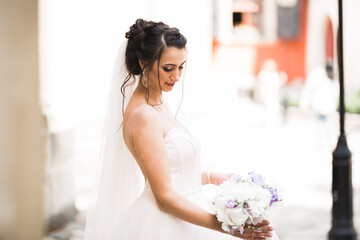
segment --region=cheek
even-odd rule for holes
[[[158,71],[154,70],[152,71],[151,71],[149,76],[152,83],[153,82],[154,84],[158,84]],[[160,73],[160,79],[162,78],[161,75],[161,70]]]
[[[163,83],[165,82],[169,79],[170,75],[170,74],[164,71],[160,71],[160,82]]]
[[[158,75],[158,71],[156,70],[152,70],[150,73],[150,74],[153,79],[157,79]]]

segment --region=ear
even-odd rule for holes
[[[142,70],[143,68],[144,70],[145,63],[141,60],[139,58],[139,64]]]

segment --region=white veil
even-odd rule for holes
[[[109,240],[114,232],[116,221],[124,208],[130,204],[140,194],[144,184],[144,179],[136,162],[127,148],[124,142],[122,129],[123,115],[122,109],[125,109],[136,87],[138,81],[137,77],[135,84],[127,87],[125,93],[125,99],[121,93],[121,87],[128,74],[125,64],[125,53],[128,41],[126,39],[122,44],[118,52],[115,63],[109,91],[109,98],[101,147],[99,163],[96,170],[96,179],[94,185],[94,190],[90,198],[89,209],[87,214],[85,234],[85,240]]]

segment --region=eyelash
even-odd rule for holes
[[[163,70],[166,72],[170,72],[174,69],[172,68],[168,68],[164,67]],[[185,67],[182,66],[180,66],[179,69],[181,70]]]

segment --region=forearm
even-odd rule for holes
[[[204,227],[223,233],[227,233],[221,228],[221,224],[216,219],[215,215],[208,212],[193,203],[181,195],[176,192],[171,190],[166,194],[162,195],[162,205],[161,209],[166,212],[176,217],[192,224]],[[254,226],[250,225],[241,233],[238,231],[234,232],[233,236],[244,239],[265,239],[272,236],[273,228],[269,224],[269,223],[266,219],[260,223]],[[255,230],[254,231],[255,227],[260,228]]]
[[[164,211],[187,222],[221,232],[225,232],[221,228],[220,224],[217,220],[214,214],[210,213],[207,211],[196,205],[181,195],[174,191],[162,195],[158,201],[160,208]]]
[[[210,171],[205,171],[207,172],[202,172],[201,176],[201,180],[203,185],[206,184],[210,184],[219,185],[224,181],[229,179],[233,174],[225,173],[214,172]]]
[[[211,172],[207,171],[203,172],[201,174],[201,181],[202,185],[209,184],[211,183]]]

